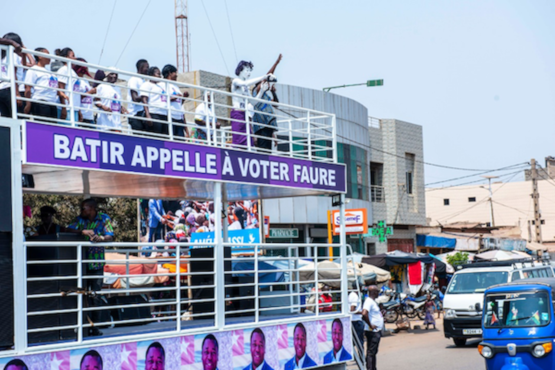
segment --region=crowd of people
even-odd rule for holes
[[[143,236],[150,242],[163,241],[168,243],[183,242],[190,242],[193,233],[197,233],[214,231],[216,218],[214,211],[214,203],[209,201],[203,202],[183,200],[179,201],[165,201],[153,199],[145,200],[141,201],[141,219]],[[258,200],[246,201],[228,202],[226,216],[228,230],[253,229],[259,227]]]
[[[115,67],[97,71],[93,77],[89,71],[84,58],[78,58],[71,47],[54,50],[55,55],[64,59],[52,61],[48,48],[37,47],[33,54],[23,52],[24,43],[17,33],[7,33],[0,40],[0,45],[13,46],[15,51],[16,103],[18,114],[52,123],[67,124],[70,119],[71,108],[70,99],[73,104],[74,120],[84,127],[120,132],[125,131],[141,135],[169,135],[170,120],[173,128],[171,133],[175,139],[186,138],[199,142],[214,138],[213,130],[227,123],[231,126],[233,146],[246,146],[250,136],[250,145],[269,150],[277,145],[277,122],[272,103],[278,102],[275,86],[277,80],[273,74],[281,59],[281,54],[266,75],[251,78],[253,67],[252,62],[242,61],[237,66],[230,90],[236,94],[232,99],[232,109],[229,119],[216,119],[215,105],[209,94],[193,99],[197,104],[194,113],[194,125],[187,125],[185,114],[184,103],[190,92],[182,90],[175,84],[178,75],[176,66],[169,64],[162,67],[151,66],[145,58],[136,61],[136,74],[127,81],[127,99],[125,99],[118,82],[119,75]],[[7,52],[2,50],[0,89],[0,116],[12,116],[11,86],[7,65]],[[127,118],[129,130],[122,123],[123,117]],[[252,97],[269,102],[251,101]]]

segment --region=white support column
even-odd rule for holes
[[[18,96],[18,91],[16,91],[16,75],[14,65],[15,67],[15,60],[14,47],[9,45],[6,56],[6,64],[8,64],[4,66],[8,69],[8,77],[10,85],[11,104],[12,114],[12,118],[17,119],[17,103],[16,99]],[[27,102],[23,102],[24,106]]]
[[[173,124],[172,115],[171,100],[170,87],[169,83],[165,82],[164,83],[166,84],[166,88],[165,88],[163,93],[166,97],[167,117],[169,139],[172,140],[174,139],[173,132]]]
[[[219,182],[215,182],[214,189],[214,203],[215,223],[214,254],[215,262],[214,260],[215,288],[215,325],[217,329],[222,329],[225,325],[225,267],[224,260],[225,256],[224,251],[222,235],[222,221],[221,217],[222,211],[222,184]]]
[[[77,322],[78,326],[77,341],[79,344],[83,342],[83,298],[84,298],[83,294],[78,294],[78,318]],[[82,257],[83,259],[82,252],[83,248],[82,245],[77,245],[77,265],[78,287],[84,287],[83,280],[83,268]],[[127,286],[129,289],[129,284]]]
[[[66,85],[66,89],[67,95],[69,99],[69,119],[72,127],[76,127],[75,112],[75,104],[74,100],[75,96],[74,91],[74,87],[75,81],[72,75],[73,67],[71,61],[67,62],[68,72],[68,84]]]
[[[341,270],[341,310],[344,315],[350,312],[349,308],[348,297],[348,281],[347,268],[346,245],[346,239],[345,216],[345,194],[341,194],[340,217],[340,222],[341,226],[340,233],[340,248]]]
[[[14,345],[16,352],[21,353],[27,348],[27,272],[26,255],[27,249],[24,245],[23,214],[22,174],[21,167],[22,160],[21,145],[19,127],[12,125],[10,129],[11,134],[12,168],[12,236],[14,291],[13,301],[14,303]]]
[[[333,162],[337,164],[337,132],[336,121],[336,117],[334,114],[332,117],[332,148],[333,146],[332,154]]]

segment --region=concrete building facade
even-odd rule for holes
[[[426,194],[426,206],[428,222],[431,226],[438,225],[445,225],[455,223],[471,223],[489,225],[491,221],[491,206],[489,200],[489,191],[488,186],[485,181],[483,185],[463,186],[452,187],[443,189],[439,188],[427,189]],[[532,184],[529,180],[520,182],[492,183],[493,218],[495,226],[517,226],[520,230],[520,237],[531,242],[534,235],[534,210],[532,200]],[[539,180],[538,185],[539,199],[541,215],[541,228],[543,241],[547,243],[555,243],[555,180]]]
[[[387,225],[393,226],[393,233],[386,242],[381,243],[376,239],[369,241],[368,253],[382,253],[394,250],[401,250],[409,252],[415,251],[416,226],[425,225],[426,219],[423,156],[423,139],[422,126],[393,119],[384,119],[380,120],[370,119],[371,124],[369,128],[370,146],[371,195],[374,222],[384,220]]]

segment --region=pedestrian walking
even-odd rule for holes
[[[363,319],[366,323],[365,332],[367,343],[366,366],[368,370],[376,370],[376,358],[384,324],[384,320],[378,305],[374,300],[379,296],[380,290],[375,284],[368,287],[368,296],[363,305],[362,313]]]
[[[434,317],[434,312],[436,308],[436,304],[435,303],[431,298],[431,294],[429,292],[427,295],[427,301],[425,304],[425,308],[426,312],[424,321],[424,325],[426,325],[426,330],[428,330],[429,325],[433,325],[434,330],[436,329],[436,325]]]
[[[364,338],[365,324],[362,318],[362,291],[358,291],[356,282],[353,282],[353,286],[354,290],[350,293],[348,298],[350,307],[351,317],[352,324],[354,328],[360,343],[362,350],[364,347]]]

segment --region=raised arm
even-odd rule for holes
[[[279,55],[276,61],[273,66],[272,66],[268,72],[268,74],[274,74],[277,66],[280,62],[282,58],[282,54],[279,54]]]
[[[265,75],[247,80],[243,80],[239,78],[235,78],[232,83],[238,86],[250,86],[258,83],[264,80],[273,75],[269,74]]]

